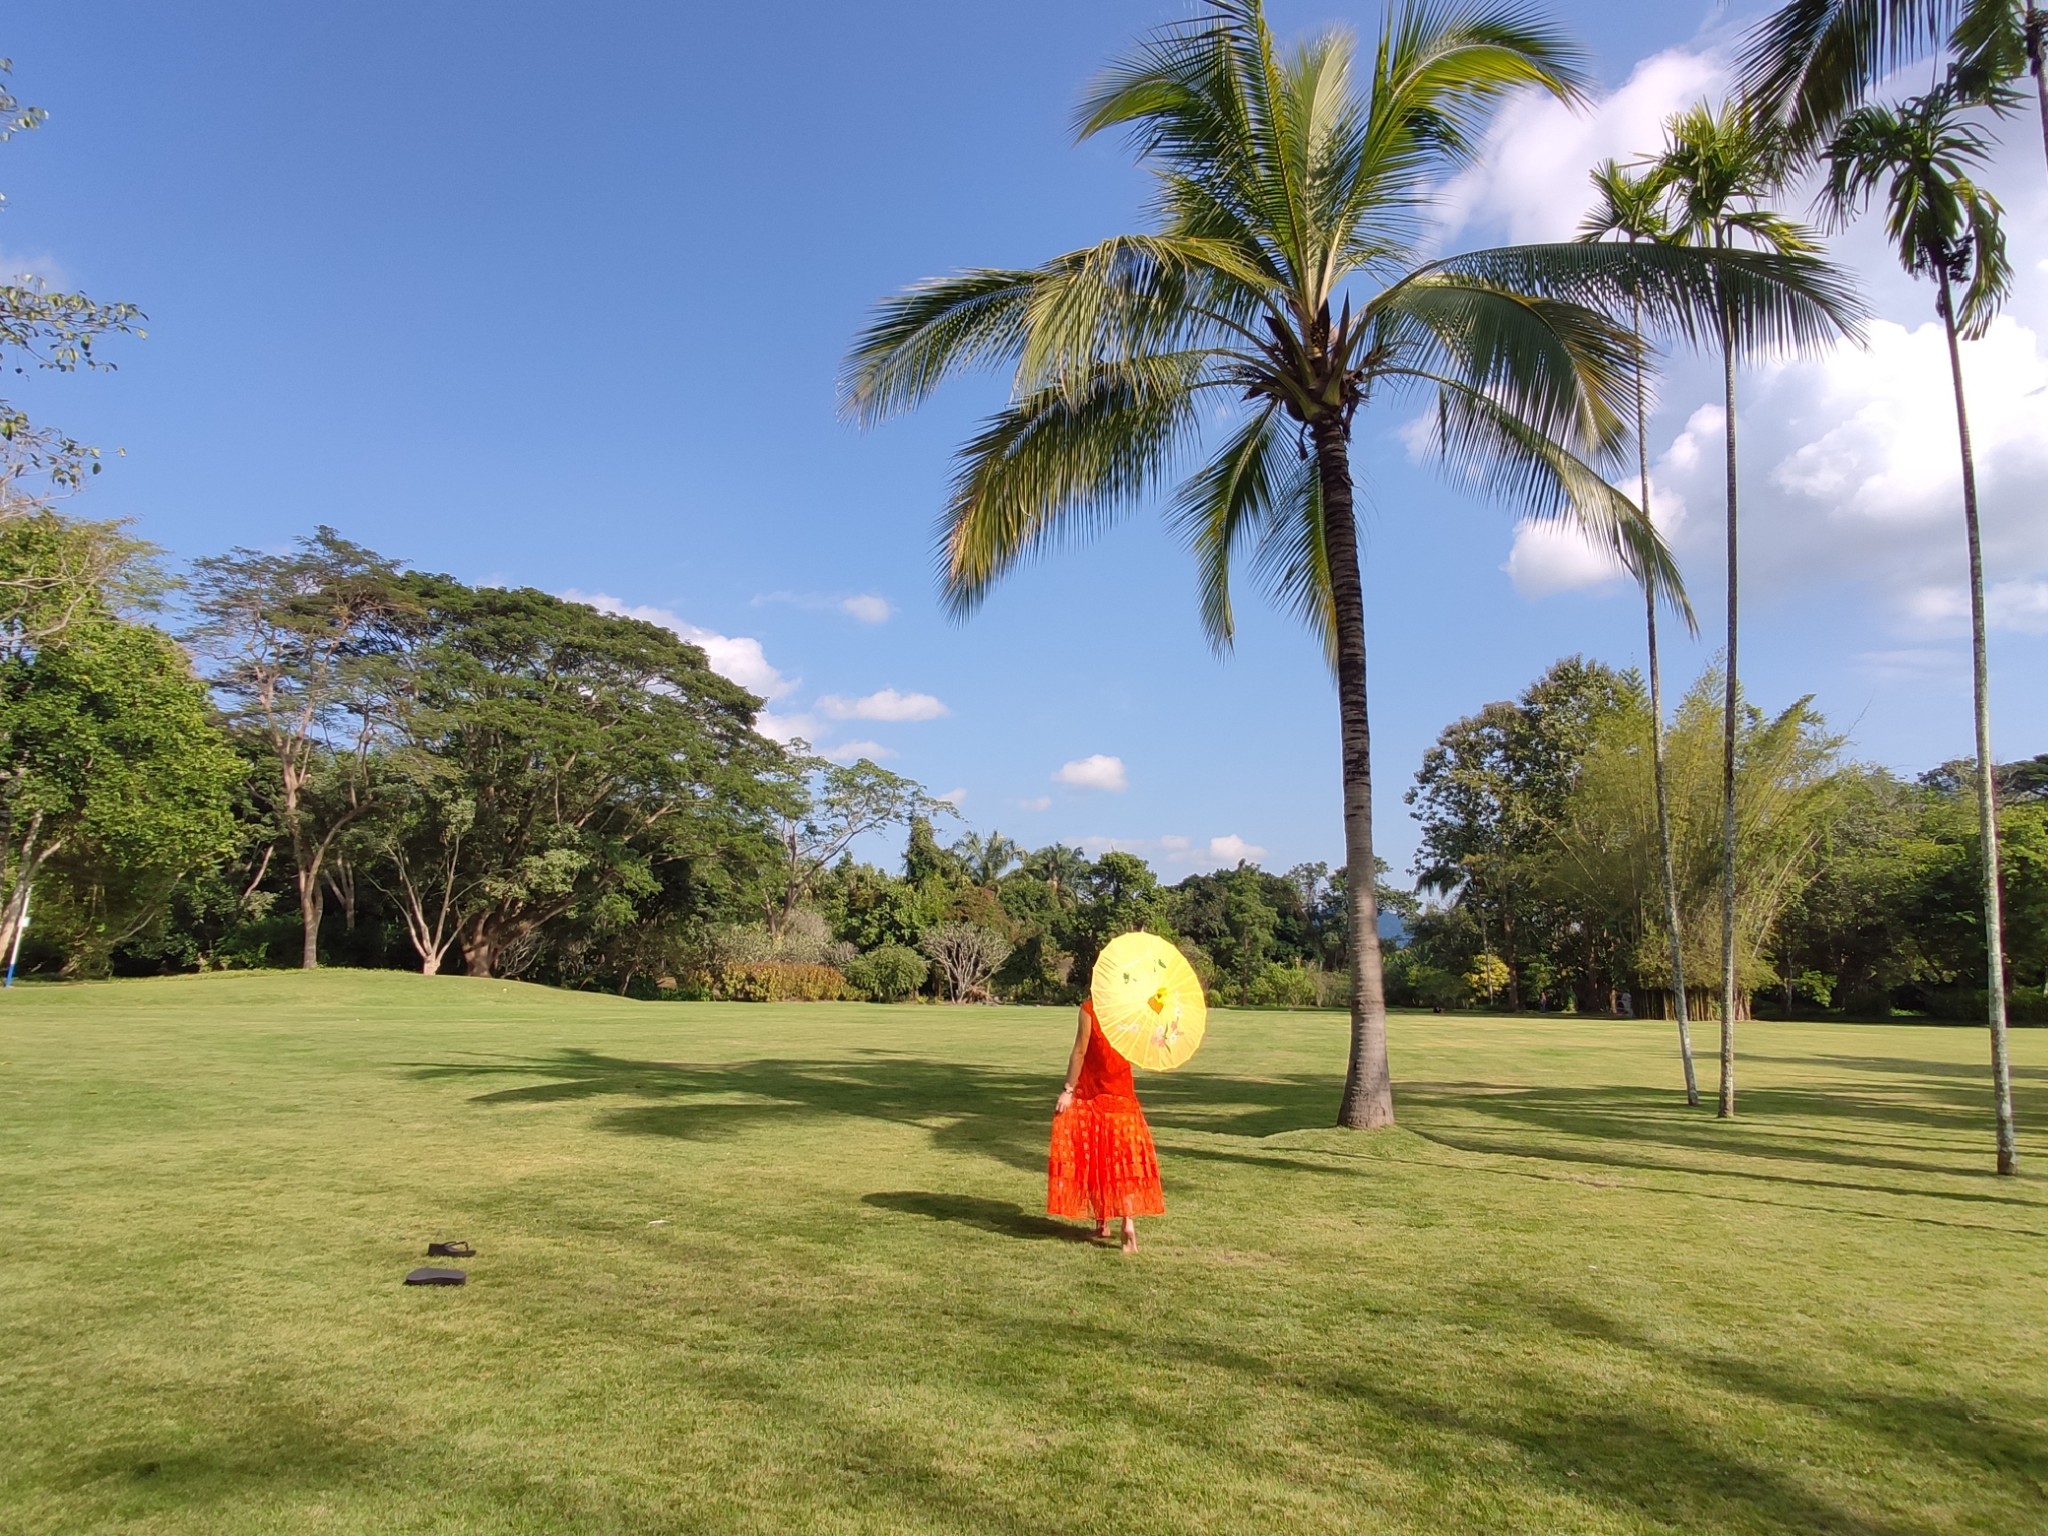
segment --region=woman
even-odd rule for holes
[[[1106,1239],[1111,1216],[1121,1217],[1123,1252],[1137,1251],[1135,1216],[1164,1215],[1163,1194],[1154,1143],[1135,1092],[1130,1063],[1111,1047],[1097,1024],[1092,1004],[1084,1001],[1079,1012],[1079,1027],[1055,1110],[1048,1169],[1048,1213],[1069,1218],[1094,1217],[1097,1239]]]

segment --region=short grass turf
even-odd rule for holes
[[[1990,1176],[1990,1109],[1980,1030],[1752,1024],[1744,1029],[1740,1120],[1684,1109],[1665,1025],[1399,1016],[1392,1027],[1401,1129],[1366,1137],[1331,1130],[1346,1035],[1337,1015],[1222,1014],[1189,1070],[1143,1078],[1171,1208],[1130,1260],[1041,1215],[1043,1146],[1072,1016],[1057,1010],[639,1004],[482,981],[328,972],[18,989],[0,999],[0,1528],[11,1531],[1855,1532],[2048,1531],[2048,1183]],[[2048,1127],[2048,1034],[2015,1038],[2022,1130]],[[435,1237],[475,1242],[464,1290],[401,1288]]]

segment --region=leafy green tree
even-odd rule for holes
[[[1550,947],[1558,921],[1541,900],[1553,832],[1594,735],[1608,716],[1630,704],[1637,686],[1631,676],[1576,656],[1556,663],[1515,702],[1497,702],[1445,728],[1425,756],[1407,798],[1422,832],[1415,866],[1419,885],[1450,898],[1473,915],[1479,946],[1497,953],[1510,970],[1504,986],[1510,1011],[1523,1008],[1522,972],[1529,957]]]
[[[50,290],[40,278],[21,274],[0,283],[0,360],[17,373],[33,367],[59,371],[110,371],[114,366],[96,353],[96,344],[109,335],[144,335],[141,311],[130,303],[103,304],[80,294]],[[15,404],[0,398],[0,503],[19,495],[18,483],[28,477],[46,477],[60,488],[74,487],[101,469],[100,450],[33,422]],[[0,142],[41,126],[48,116],[41,108],[24,105],[0,79]],[[12,73],[12,60],[0,59],[0,78]]]
[[[774,820],[792,810],[785,755],[751,729],[759,700],[710,670],[701,650],[654,624],[610,615],[533,590],[469,589],[444,578],[408,578],[408,594],[423,612],[424,637],[405,652],[407,704],[390,727],[402,751],[435,760],[438,774],[430,797],[403,802],[438,827],[431,845],[446,850],[445,872],[434,877],[451,895],[455,940],[469,975],[501,975],[530,955],[556,922],[574,918],[596,930],[633,923],[681,870],[697,882],[758,880],[775,864]]]
[[[1056,904],[1063,898],[1071,902],[1074,887],[1085,877],[1089,862],[1082,849],[1056,843],[1027,854],[1022,863],[1024,873],[1047,886]]]
[[[155,629],[99,613],[70,622],[61,638],[0,660],[0,817],[6,836],[5,889],[0,894],[0,953],[11,949],[32,885],[43,889],[34,932],[54,936],[68,969],[102,970],[110,951],[161,915],[176,882],[225,857],[238,841],[231,797],[243,766],[209,714],[203,691],[176,645]]]
[[[1675,243],[1724,250],[1745,242],[1783,256],[1817,260],[1817,243],[1809,231],[1768,206],[1783,187],[1790,168],[1790,144],[1775,123],[1744,102],[1730,102],[1717,111],[1703,104],[1676,115],[1667,125],[1665,147],[1650,172],[1653,189],[1669,201],[1668,238]],[[1718,1116],[1735,1114],[1735,1016],[1740,988],[1736,960],[1736,908],[1738,903],[1737,740],[1739,729],[1739,521],[1736,380],[1738,357],[1751,350],[1732,295],[1717,276],[1712,283],[1723,369],[1726,506],[1726,637],[1722,661],[1725,689],[1723,716],[1723,845],[1720,967],[1722,1007]],[[1837,327],[1848,327],[1852,317],[1846,297],[1828,316]]]
[[[1016,842],[995,830],[985,837],[970,831],[955,843],[953,851],[959,856],[970,878],[983,887],[994,888],[1006,872],[1022,858],[1023,850]]]
[[[2006,109],[2017,104],[2007,85],[2024,73],[2033,77],[2044,142],[2048,148],[2048,76],[2044,76],[2044,47],[2048,47],[2048,14],[2033,0],[1789,0],[1750,33],[1741,60],[1741,90],[1785,124],[1791,142],[1802,152],[1820,152],[1871,87],[1905,66],[1945,50],[1957,62],[1956,80],[1976,99]]]
[[[1586,751],[1552,833],[1547,878],[1567,901],[1581,929],[1605,929],[1614,934],[1633,979],[1646,991],[1669,990],[1672,979],[1658,870],[1658,821],[1647,750],[1651,721],[1639,697],[1605,717]],[[1773,717],[1745,707],[1739,741],[1737,856],[1746,871],[1734,917],[1739,985],[1734,1012],[1746,1015],[1750,994],[1774,978],[1769,956],[1779,926],[1814,876],[1838,797],[1837,755],[1841,744],[1804,698]],[[1718,901],[1725,847],[1717,835],[1721,795],[1715,698],[1722,680],[1710,670],[1683,698],[1668,734],[1667,782],[1688,969],[1704,965],[1707,915]]]
[[[950,803],[929,795],[920,784],[863,759],[846,766],[799,753],[792,758],[790,808],[780,823],[784,876],[766,911],[771,932],[779,933],[795,911],[808,901],[819,879],[861,836],[904,825],[928,824],[933,816],[956,814]]]
[[[380,663],[397,645],[398,621],[410,610],[396,564],[322,526],[284,555],[243,548],[195,562],[191,591],[196,620],[185,639],[210,666],[208,677],[234,728],[249,735],[263,750],[266,810],[291,859],[303,932],[301,965],[316,969],[328,867],[344,834],[374,809],[372,755],[388,693]]]
[[[1470,160],[1494,104],[1521,87],[1577,100],[1582,76],[1575,51],[1517,5],[1401,4],[1361,69],[1348,34],[1325,34],[1282,56],[1258,0],[1211,0],[1201,18],[1160,31],[1100,79],[1078,113],[1082,136],[1121,128],[1159,180],[1157,231],[1119,236],[1026,270],[978,270],[918,285],[885,305],[855,347],[845,380],[847,410],[867,422],[919,404],[950,373],[1004,362],[1015,366],[1012,399],[963,450],[942,546],[945,591],[956,612],[970,611],[1016,562],[1103,523],[1169,479],[1187,451],[1233,401],[1243,409],[1212,457],[1180,483],[1174,515],[1198,556],[1204,623],[1217,647],[1232,642],[1231,574],[1240,555],[1322,639],[1339,693],[1352,985],[1352,1052],[1340,1122],[1361,1129],[1393,1121],[1375,893],[1364,628],[1350,461],[1352,422],[1363,404],[1427,398],[1442,457],[1456,478],[1488,486],[1539,514],[1570,517],[1670,592],[1679,584],[1655,530],[1597,469],[1627,435],[1619,403],[1634,342],[1603,311],[1638,290],[1667,310],[1696,309],[1704,272],[1751,297],[1761,329],[1804,333],[1823,323],[1828,295],[1808,257],[1612,246],[1525,247],[1425,259],[1425,207],[1439,179]]]
[[[1644,594],[1653,773],[1659,824],[1661,871],[1670,941],[1674,1009],[1688,1106],[1697,1107],[1700,1101],[1690,1036],[1682,951],[1681,926],[1664,765],[1664,725],[1656,591],[1645,582]],[[1656,181],[1646,174],[1631,174],[1611,158],[1592,172],[1598,202],[1581,224],[1581,239],[1596,240],[1612,235],[1631,241],[1670,242],[1674,236]],[[1647,410],[1647,361],[1640,354],[1635,362],[1633,382],[1639,506],[1648,514],[1651,504]],[[1640,348],[1647,349],[1640,301],[1631,301],[1631,322]]]
[[[1906,271],[1932,278],[1948,348],[1957,421],[1971,606],[1976,772],[1986,951],[1990,959],[1987,989],[1993,1070],[1998,1171],[2009,1176],[2018,1170],[2008,1054],[1996,803],[1991,742],[1984,580],[1976,478],[1958,338],[1982,336],[2013,281],[1996,201],[1973,181],[1970,173],[1989,159],[1990,143],[1978,128],[1963,119],[1955,91],[1944,86],[1897,108],[1869,105],[1848,114],[1827,153],[1826,205],[1838,225],[1858,214],[1881,189],[1886,197],[1886,231]]]

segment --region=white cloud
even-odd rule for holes
[[[1766,598],[1810,591],[1817,573],[1875,588],[1887,628],[1909,635],[1951,637],[1966,631],[1968,614],[1959,453],[1945,338],[1938,323],[1872,323],[1867,346],[1776,365],[1747,377],[1740,411],[1744,583]],[[2035,633],[2048,631],[2048,521],[2039,514],[2040,487],[2048,477],[2048,362],[2035,331],[2007,316],[1963,350],[1993,627]],[[1701,409],[1658,464],[1654,480],[1660,495],[1681,509],[1688,503],[1718,510],[1724,493],[1719,410]],[[1675,541],[1693,571],[1712,560],[1721,536],[1719,515],[1677,528]]]
[[[940,800],[951,804],[957,809],[962,807],[968,797],[968,790],[964,787],[957,787],[935,797]]]
[[[837,611],[866,624],[882,624],[894,614],[893,606],[881,595],[870,593],[856,594],[851,596],[787,591],[778,591],[759,595],[751,599],[755,606],[780,604],[813,611]]]
[[[1064,763],[1052,776],[1053,781],[1082,788],[1119,792],[1128,787],[1125,765],[1119,757],[1100,754]]]
[[[1265,856],[1267,850],[1263,847],[1248,842],[1235,833],[1211,838],[1208,844],[1208,853],[1211,859],[1234,866],[1241,861],[1255,861]]]
[[[819,734],[819,726],[815,718],[806,713],[780,714],[767,710],[762,710],[756,714],[755,728],[759,734],[786,745],[798,740],[810,742]]]
[[[1547,95],[1524,94],[1500,112],[1474,165],[1447,184],[1442,202],[1442,227],[1446,237],[1475,226],[1499,231],[1510,243],[1571,239],[1592,199],[1588,173],[1608,157],[1626,164],[1659,150],[1664,122],[1671,114],[1704,99],[1720,99],[1729,83],[1727,64],[1715,53],[1677,48],[1641,60],[1621,88],[1577,112]]]
[[[1018,805],[1023,809],[1036,812],[1042,812],[1048,810],[1052,804],[1051,796],[1040,796],[1032,798],[1019,800]]]
[[[868,720],[890,722],[925,721],[945,716],[950,712],[935,696],[925,693],[900,693],[891,687],[856,699],[830,694],[819,697],[815,706],[825,715],[834,720]]]
[[[864,759],[879,762],[897,755],[893,750],[879,743],[868,740],[855,740],[820,749],[820,755],[835,763],[848,764]]]
[[[1517,590],[1528,597],[1542,597],[1561,592],[1601,586],[1624,577],[1626,573],[1610,553],[1589,541],[1576,527],[1558,520],[1525,518],[1517,522],[1509,557],[1503,566]]]
[[[785,697],[796,689],[801,679],[786,677],[767,660],[761,642],[750,637],[730,637],[688,622],[670,610],[649,605],[632,605],[610,595],[569,589],[560,595],[567,601],[582,603],[603,612],[647,621],[665,628],[703,649],[711,669],[769,701]]]
[[[1130,853],[1154,863],[1194,871],[1236,866],[1241,861],[1256,861],[1266,856],[1267,850],[1234,834],[1212,837],[1202,844],[1182,834],[1165,834],[1154,838],[1128,838],[1096,835],[1080,838],[1079,847],[1093,858],[1110,851]]]

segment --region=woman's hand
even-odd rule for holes
[[[1055,1111],[1056,1115],[1065,1113],[1073,1104],[1075,1095],[1073,1088],[1064,1088],[1056,1100]]]

